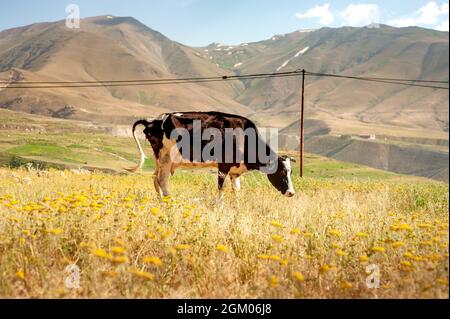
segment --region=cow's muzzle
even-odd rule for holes
[[[294,191],[287,191],[287,192],[283,194],[287,197],[292,197],[296,194],[295,193]]]

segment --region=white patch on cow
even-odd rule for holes
[[[295,194],[295,192],[292,181],[291,176],[292,169],[291,164],[291,160],[288,158],[287,158],[281,162],[284,164],[287,171],[288,185],[288,189],[286,193],[287,196],[291,196]]]
[[[182,113],[177,113],[173,114],[174,116],[179,117],[183,115]]]
[[[164,114],[161,114],[154,119],[156,120],[163,120],[163,118],[169,114],[166,113],[162,113]]]
[[[166,120],[167,120],[170,115],[171,114],[163,114],[161,120],[162,120],[161,129],[163,129],[164,124]]]
[[[238,192],[241,188],[240,177],[235,176],[231,175],[232,187],[232,189],[236,192]]]
[[[171,169],[172,174],[176,169],[180,167],[187,168],[205,168],[210,167],[217,168],[218,166],[217,162],[213,161],[199,162],[195,161],[191,161],[183,157],[180,151],[177,146],[176,140],[167,139],[167,138],[164,134],[163,139],[163,148],[161,151],[161,157],[166,158],[165,161],[169,161]]]

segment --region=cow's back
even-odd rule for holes
[[[194,162],[209,162],[234,163],[245,162],[248,151],[249,141],[247,135],[241,133],[252,131],[256,138],[258,138],[258,132],[255,124],[250,120],[242,116],[218,112],[181,112],[177,113],[171,113],[164,116],[162,127],[165,137],[165,141],[170,140],[169,145],[174,145],[174,142],[178,142],[177,146],[181,156],[185,161]],[[208,155],[205,160],[204,156],[204,148],[216,138],[212,136],[208,139],[203,138],[205,133],[210,133],[212,130],[219,134],[221,141],[221,154],[213,154],[213,160]],[[189,133],[190,142],[190,150],[183,150],[183,144],[181,141],[179,133]],[[232,147],[225,144],[230,141],[226,139],[227,133],[231,128],[234,132],[235,136],[232,140]],[[196,153],[195,143],[201,146],[201,155],[198,149]],[[242,139],[236,138],[236,134],[242,136]],[[174,136],[179,136],[175,140]]]

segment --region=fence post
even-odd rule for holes
[[[304,177],[304,102],[305,82],[305,69],[303,69],[302,72],[302,83],[301,104],[301,110],[300,129],[300,177]]]

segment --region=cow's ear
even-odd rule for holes
[[[289,159],[290,161],[295,163],[297,162],[296,159],[287,155],[284,155],[280,157],[281,159],[285,160]]]

